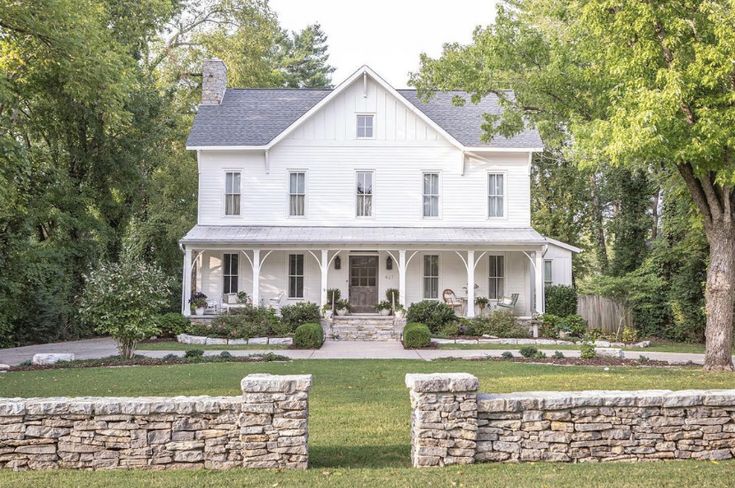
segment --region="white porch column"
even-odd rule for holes
[[[467,273],[467,306],[466,315],[469,319],[475,316],[475,290],[474,286],[475,276],[475,250],[468,250],[466,263]]]
[[[544,298],[544,278],[543,274],[544,270],[544,263],[542,251],[537,250],[535,253],[535,267],[534,271],[535,285],[535,311],[540,314],[543,314],[545,309]]]
[[[401,306],[406,307],[406,273],[407,269],[406,256],[406,250],[402,249],[403,250],[399,250],[399,260],[398,264],[399,272],[399,302]]]
[[[191,314],[191,308],[189,303],[192,293],[191,287],[192,275],[192,255],[190,247],[185,247],[184,254],[182,284],[182,313],[185,317],[189,317]]]
[[[328,251],[327,249],[322,249],[321,252],[320,268],[321,270],[321,280],[320,303],[320,307],[324,307],[327,303],[327,297],[328,275],[329,266]]]
[[[260,256],[260,249],[253,249],[252,270],[252,299],[253,305],[257,307],[260,305],[259,296],[259,279],[261,263]]]

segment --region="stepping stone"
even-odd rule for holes
[[[58,362],[69,361],[75,360],[75,355],[72,353],[45,353],[41,354],[35,354],[32,359],[32,364],[37,365],[47,365],[54,364]]]

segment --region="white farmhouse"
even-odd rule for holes
[[[467,317],[476,315],[475,297],[487,297],[492,305],[509,301],[520,318],[543,312],[544,283],[572,284],[571,254],[580,249],[542,236],[531,227],[530,174],[532,154],[543,149],[538,133],[529,130],[511,138],[496,137],[488,143],[481,138],[484,113],[497,114],[500,109],[494,95],[487,96],[478,104],[453,105],[452,98],[460,92],[438,92],[427,104],[418,99],[415,90],[396,90],[365,65],[334,89],[227,89],[225,63],[209,59],[203,67],[203,98],[186,145],[197,152],[199,175],[198,222],[180,242],[184,251],[182,313],[190,315],[189,296],[202,291],[209,299],[208,313],[218,313],[234,301],[235,293],[244,291],[254,303],[279,306],[304,300],[325,305],[328,288],[338,288],[357,313],[371,313],[389,288],[398,288],[402,306],[423,300],[450,300]]]

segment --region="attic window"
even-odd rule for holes
[[[357,138],[373,138],[374,136],[373,127],[374,129],[374,115],[362,114],[357,114]]]

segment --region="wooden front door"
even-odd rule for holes
[[[366,313],[375,312],[375,306],[378,302],[378,256],[350,256],[349,261],[349,302],[353,313]]]

